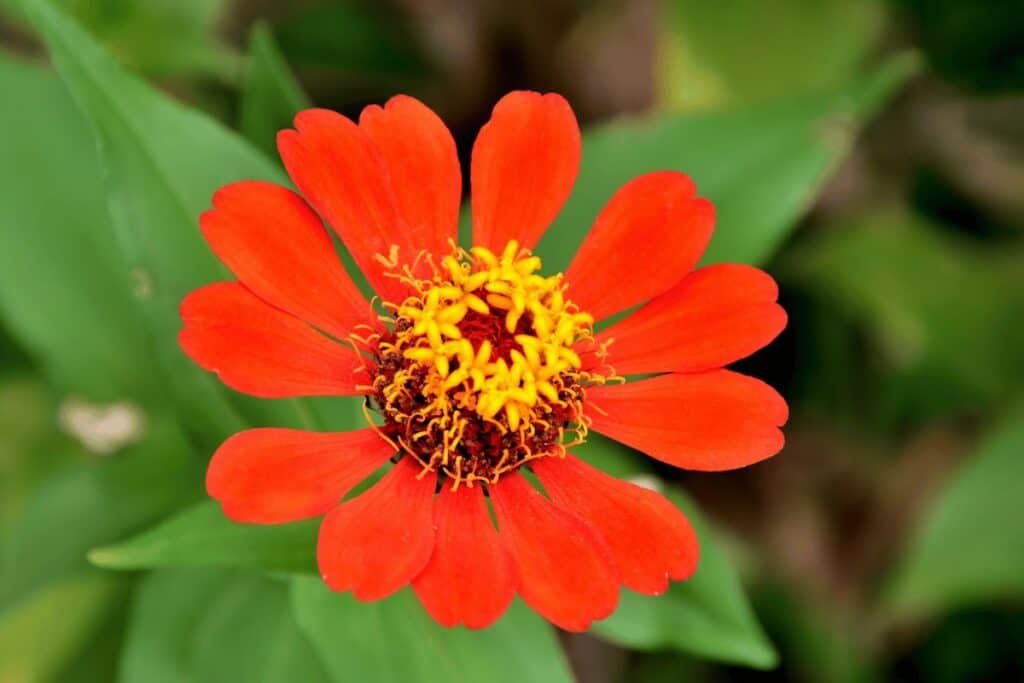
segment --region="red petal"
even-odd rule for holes
[[[221,502],[225,514],[234,521],[267,524],[287,522],[322,515],[337,505],[348,491],[382,465],[394,454],[394,449],[371,428],[344,433],[320,433],[278,428],[262,428],[249,430],[233,435],[214,454],[207,471],[206,484],[209,496]]]
[[[659,171],[635,178],[621,187],[603,208],[566,273],[567,297],[598,320],[642,302],[666,291],[679,281],[695,266],[710,240],[714,222],[714,208],[708,200],[696,197],[696,187],[685,174],[672,171]]]
[[[346,117],[328,110],[310,109],[300,112],[295,119],[296,130],[283,130],[278,135],[278,149],[290,176],[298,188],[337,233],[378,294],[390,301],[402,301],[407,294],[407,287],[396,280],[385,276],[385,268],[376,256],[390,257],[392,246],[397,246],[399,260],[409,263],[425,245],[416,241],[419,236],[410,231],[400,213],[397,197],[390,182],[384,157],[366,132]]]
[[[716,370],[704,373],[688,375],[672,374],[620,385],[606,385],[588,389],[584,413],[592,419],[593,429],[662,461],[684,469],[714,471],[743,467],[773,455],[783,448],[784,438],[778,427],[786,422],[788,415],[786,403],[774,389],[759,380],[726,370]]]
[[[471,164],[473,243],[500,252],[510,240],[517,239],[522,247],[532,248],[560,211],[571,191],[578,172],[581,152],[581,140],[578,125],[569,104],[559,95],[520,91],[507,94],[494,107],[490,121],[481,129],[473,148]]]
[[[413,241],[436,255],[450,253],[449,240],[457,241],[458,216],[462,189],[460,168],[454,140],[444,123],[434,112],[414,98],[401,95],[389,99],[384,108],[374,105],[364,108],[358,124],[369,136],[383,155],[400,208],[408,228],[414,235]]]
[[[213,250],[245,286],[267,302],[340,338],[346,338],[354,326],[374,322],[370,307],[343,268],[328,234],[318,217],[298,195],[285,188],[263,181],[243,181],[223,187],[213,197],[214,210],[204,213],[200,220],[203,234]]]
[[[498,484],[489,489],[503,540],[512,556],[520,578],[519,592],[526,603],[557,626],[570,631],[585,631],[593,620],[605,618],[613,612],[618,600],[618,578],[610,552],[603,539],[581,519],[553,504],[538,492],[517,472],[502,477]]]
[[[318,544],[318,562],[322,578],[333,591],[351,591],[358,600],[368,601],[384,598],[403,587],[424,568],[430,557],[434,542],[433,514],[432,507],[436,477],[432,475],[418,480],[422,468],[410,458],[404,458],[374,486],[357,497],[344,503],[326,516],[321,526]]]
[[[670,502],[654,491],[614,478],[568,454],[563,458],[541,458],[533,461],[533,468],[554,503],[576,514],[600,534],[608,544],[618,569],[623,585],[642,594],[655,595],[663,593],[668,588],[668,579],[682,580],[690,577],[696,569],[699,553],[697,536],[683,514]]]
[[[436,531],[435,546],[429,562],[413,582],[413,587],[425,608],[438,623],[448,628],[462,623],[469,628],[485,628],[498,619],[513,601],[517,585],[515,570],[492,522],[481,488],[462,486],[456,490],[447,485],[442,489],[435,508],[434,522]]]
[[[232,282],[210,284],[192,292],[182,301],[181,314],[186,326],[179,334],[180,345],[187,355],[204,369],[217,373],[225,384],[239,391],[266,398],[276,398],[309,395],[354,395],[363,393],[370,380],[365,361],[352,350],[324,336],[300,320],[265,303],[240,284]]]
[[[669,291],[656,298],[625,319],[598,335],[598,341],[615,340],[609,347],[610,363],[617,373],[624,375],[669,371],[696,372],[722,367],[747,356],[768,344],[783,330],[787,319],[785,311],[776,303],[778,289],[773,279],[764,272],[749,266],[734,264],[722,264],[697,269]]]

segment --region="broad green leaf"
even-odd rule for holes
[[[849,150],[858,126],[883,104],[914,68],[914,60],[907,57],[893,61],[871,74],[824,95],[798,97],[716,114],[659,114],[618,120],[591,130],[584,135],[582,164],[574,192],[556,221],[536,249],[549,273],[565,269],[602,207],[621,185],[640,174],[663,169],[677,169],[693,177],[700,194],[715,202],[717,217],[715,233],[703,262],[762,263],[772,255],[813,200],[830,172]]]
[[[110,0],[93,0],[89,4],[105,15],[104,20],[92,20],[97,34],[113,53],[121,58],[128,67],[152,76],[179,75],[215,76],[227,80],[233,79],[237,71],[238,57],[231,47],[217,36],[216,23],[222,16],[229,3],[222,0],[117,0],[121,10],[115,20],[110,20]],[[75,2],[80,8],[83,3]]]
[[[92,124],[98,142],[109,208],[121,249],[138,280],[141,300],[169,392],[174,396],[189,429],[201,434],[207,446],[253,422],[282,425],[302,424],[293,402],[251,401],[230,393],[213,377],[195,366],[178,347],[177,334],[181,326],[178,310],[182,298],[195,287],[229,277],[202,240],[197,221],[215,190],[231,181],[254,178],[285,182],[282,171],[239,137],[206,116],[186,108],[159,93],[123,69],[76,25],[47,3],[26,3],[27,12],[47,45],[59,73],[77,103]]]
[[[912,612],[934,612],[983,602],[1022,598],[1024,594],[1024,527],[1020,523],[1020,504],[1021,484],[1024,480],[1024,410],[1017,406],[1003,424],[982,440],[976,451],[953,478],[928,511],[888,587],[888,599],[897,609]]]
[[[235,567],[272,571],[316,573],[316,543],[319,519],[280,525],[259,525],[235,523],[226,518],[217,502],[207,501],[194,506],[138,536],[114,545],[92,550],[89,554],[90,561],[98,566],[113,569],[134,569],[177,566],[212,566]]]
[[[69,660],[55,679],[61,683],[93,683],[117,680],[121,653],[130,605],[131,588],[135,581],[135,577],[122,576],[119,581],[125,588],[108,617],[92,632],[91,636],[73,659]]]
[[[554,630],[518,600],[495,625],[480,632],[460,628],[446,629],[437,625],[421,607],[410,588],[384,600],[370,603],[359,602],[349,594],[332,593],[319,578],[297,578],[292,580],[292,600],[295,617],[303,631],[317,649],[327,669],[337,680],[358,681],[401,681],[405,683],[445,683],[483,681],[490,683],[520,683],[524,681],[569,682],[572,676],[557,643]]]
[[[773,97],[826,88],[848,79],[864,60],[878,38],[884,8],[880,0],[777,0],[767,3],[756,0],[735,0],[725,3],[696,0],[660,0],[662,21],[657,43],[657,85],[659,99],[670,108],[693,111],[765,100]]]
[[[0,547],[0,606],[7,605],[37,587],[88,567],[85,555],[90,548],[115,541],[153,523],[184,503],[195,499],[201,489],[199,468],[186,441],[174,426],[165,422],[154,422],[149,427],[149,434],[143,442],[104,459],[91,455],[91,461],[62,471],[48,479],[34,494],[2,540]]]
[[[54,677],[87,645],[118,605],[124,593],[124,584],[111,578],[98,575],[88,575],[57,582],[32,593],[15,604],[0,612],[0,680],[13,682],[58,680]]]
[[[216,23],[221,19],[228,4],[225,0],[49,0],[67,11],[127,67],[151,76],[213,76],[230,80],[237,70],[237,54],[217,36]]]
[[[159,570],[151,574],[142,582],[137,594],[121,664],[120,683],[222,683],[226,681],[308,683],[329,681],[315,653],[291,616],[287,584],[260,576],[235,574],[224,570]]]
[[[646,650],[665,648],[674,648],[702,657],[763,669],[773,668],[777,663],[778,656],[757,621],[744,594],[737,575],[715,542],[709,526],[701,518],[695,505],[678,490],[670,490],[666,496],[684,511],[696,530],[700,541],[700,561],[696,574],[686,582],[672,582],[667,592],[661,596],[651,597],[623,590],[617,610],[611,617],[594,625],[593,630],[596,634],[627,647]]]
[[[86,123],[58,79],[48,71],[0,54],[0,90],[18,106],[0,106],[0,129],[8,131],[0,159],[0,184],[4,189],[0,210],[0,312],[10,333],[40,362],[56,385],[99,400],[146,397],[156,392],[147,342],[131,294],[133,287],[128,267],[116,249],[99,176],[95,146]]]
[[[211,77],[232,81],[238,72],[238,55],[228,43],[218,36],[216,23],[223,17],[226,0],[32,0],[36,2],[48,2],[66,12],[93,36],[122,63],[149,76]],[[22,0],[0,0],[0,14],[8,12],[15,21],[22,21],[27,11]]]
[[[0,379],[0,441],[0,536],[23,507],[26,499],[38,483],[56,467],[66,463],[63,451],[67,451],[67,441],[52,433],[53,403],[41,381],[27,376],[11,376]]]
[[[279,130],[291,127],[294,115],[300,110],[310,106],[308,99],[291,73],[267,25],[263,23],[256,23],[250,34],[249,55],[240,102],[240,130],[246,138],[273,158],[277,156],[276,135]]]
[[[780,264],[780,276],[803,290],[819,304],[822,325],[842,325],[844,318],[852,318],[860,324],[874,348],[872,356],[885,375],[872,407],[896,419],[909,413],[924,417],[957,409],[999,405],[1020,392],[1020,378],[1024,373],[1024,329],[1017,323],[1024,315],[1024,253],[1019,248],[987,247],[951,235],[900,208],[870,212],[788,253]]]

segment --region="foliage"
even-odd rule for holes
[[[1006,598],[1020,599],[1024,594],[1024,528],[1014,522],[1019,505],[1019,487],[1024,475],[1024,463],[1020,456],[1024,449],[1024,423],[1020,409],[1010,413],[1004,424],[987,436],[937,499],[929,515],[917,533],[889,586],[889,599],[901,609],[931,612]]]
[[[289,183],[276,157],[274,134],[310,103],[322,71],[343,73],[340,103],[406,88],[432,92],[446,53],[412,30],[412,17],[351,0],[313,5],[243,27],[249,43],[243,53],[227,39],[228,2],[2,0],[12,34],[44,49],[53,66],[0,50],[0,106],[0,172],[0,680],[226,681],[571,681],[581,664],[567,657],[579,644],[629,653],[628,680],[728,680],[738,667],[773,669],[799,680],[879,681],[885,672],[942,670],[926,646],[924,663],[889,662],[872,650],[894,629],[928,618],[954,620],[935,635],[939,643],[962,608],[999,609],[1024,593],[1024,544],[1016,509],[1024,435],[1019,404],[1024,374],[1024,276],[1019,239],[994,243],[901,201],[878,202],[836,218],[816,204],[862,132],[922,65],[912,52],[875,55],[888,15],[884,3],[843,0],[719,4],[672,0],[660,2],[654,77],[657,107],[585,127],[582,172],[570,201],[537,249],[549,267],[564,270],[601,206],[623,181],[646,171],[669,167],[687,172],[718,208],[716,234],[705,261],[768,264],[783,286],[796,352],[790,388],[800,420],[845,418],[855,445],[888,453],[865,467],[895,471],[904,433],[966,418],[985,435],[916,511],[909,539],[896,539],[892,565],[870,566],[853,593],[862,606],[834,605],[791,576],[776,554],[812,546],[763,547],[776,539],[728,529],[702,475],[682,480],[621,446],[596,436],[577,452],[606,471],[662,488],[692,521],[701,540],[702,562],[694,578],[653,599],[623,591],[618,612],[593,627],[594,640],[567,640],[520,602],[489,631],[444,630],[428,618],[409,589],[375,604],[331,593],[315,574],[317,520],[267,527],[232,524],[204,494],[203,474],[210,452],[229,434],[256,425],[342,430],[363,424],[358,401],[343,399],[254,400],[231,391],[189,361],[178,348],[179,303],[188,290],[229,277],[202,240],[196,221],[218,186],[254,177]],[[108,455],[98,454],[57,418],[78,402],[101,409],[118,401],[139,415],[139,437]],[[952,3],[899,3],[922,27],[925,46],[943,70],[957,71],[942,50],[957,28]],[[992,79],[990,50],[973,49],[962,76],[982,87],[1010,87],[1016,75]],[[769,489],[787,476],[751,470],[719,483],[720,491],[757,482]],[[948,671],[1001,671],[950,665]]]

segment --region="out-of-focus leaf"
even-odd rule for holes
[[[26,376],[0,377],[0,450],[0,537],[6,531],[7,527],[17,516],[34,487],[56,467],[67,462],[63,452],[67,450],[68,442],[52,434],[53,404],[40,380]]]
[[[0,680],[15,682],[51,681],[93,636],[117,606],[124,593],[124,584],[109,577],[91,575],[65,580],[42,588],[0,613]]]
[[[102,41],[130,67],[151,76],[180,75],[209,75],[229,80],[237,73],[238,56],[230,46],[216,35],[216,23],[223,14],[228,3],[222,0],[118,0],[123,10],[115,21],[94,24]],[[103,7],[102,12],[111,5],[110,0],[93,0],[90,5]]]
[[[319,519],[280,525],[238,524],[227,519],[216,502],[208,501],[196,505],[136,537],[115,545],[91,550],[89,560],[100,567],[115,569],[133,569],[178,566],[222,566],[274,571],[317,573],[315,550]]]
[[[293,15],[276,26],[274,32],[283,52],[291,62],[334,68],[357,74],[407,76],[419,76],[425,71],[424,62],[413,38],[400,28],[400,22],[393,17],[386,16],[379,5],[348,0],[313,7]]]
[[[220,186],[239,179],[265,179],[285,183],[284,173],[239,137],[207,117],[174,102],[124,70],[73,22],[46,3],[25,3],[28,13],[50,50],[57,69],[80,108],[92,123],[101,150],[100,163],[104,171],[109,208],[122,250],[138,278],[141,298],[167,385],[189,427],[203,437],[206,446],[253,422],[283,426],[304,424],[296,409],[297,401],[252,401],[228,392],[216,379],[193,364],[178,347],[177,336],[181,324],[177,309],[186,293],[204,284],[228,277],[203,241],[198,226],[198,215],[209,206],[212,194]]]
[[[0,210],[0,313],[13,336],[38,359],[57,385],[102,401],[128,396],[138,399],[156,392],[147,340],[132,299],[129,269],[116,248],[104,200],[95,147],[86,123],[58,79],[43,69],[0,55],[0,89],[14,106],[0,106],[0,129],[8,131],[0,159],[0,184],[4,189]]]
[[[312,647],[299,630],[291,614],[287,584],[256,575],[242,575],[224,571],[191,569],[155,571],[143,581],[137,594],[121,665],[120,683],[222,683],[226,681],[296,682],[315,683],[329,680]]]
[[[757,0],[735,0],[725,3],[696,0],[661,0],[662,23],[658,41],[658,68],[657,75],[659,98],[667,107],[683,110],[698,110],[746,103],[830,87],[849,78],[876,42],[882,24],[883,6],[878,0],[777,0],[768,4]]]
[[[153,523],[184,503],[195,499],[201,489],[201,473],[189,447],[176,427],[162,421],[151,423],[148,436],[144,441],[104,460],[81,465],[62,471],[45,482],[35,493],[3,539],[0,554],[0,606],[9,604],[37,587],[88,567],[85,555],[90,548],[115,541]]]
[[[1024,479],[1024,411],[1019,406],[1003,424],[986,438],[930,509],[888,587],[888,599],[896,609],[914,612],[931,612],[987,601],[1024,596],[1024,527],[1021,523],[1020,504],[1021,484]]]
[[[781,662],[788,674],[780,678],[811,681],[820,680],[835,683],[881,683],[883,677],[866,651],[862,630],[854,627],[844,613],[826,602],[811,600],[799,594],[795,587],[780,584],[769,586],[758,591],[755,604],[758,613],[781,653]]]
[[[421,607],[409,588],[382,601],[362,604],[349,594],[332,593],[319,578],[297,578],[292,581],[293,610],[300,627],[317,649],[328,671],[338,680],[366,681],[375,680],[409,683],[451,683],[457,681],[487,681],[491,683],[520,683],[524,681],[569,682],[572,677],[555,638],[554,630],[518,600],[496,624],[485,630],[446,629],[437,625]]]
[[[100,681],[117,681],[120,656],[122,650],[130,603],[131,587],[134,583],[134,577],[122,576],[120,582],[124,588],[109,615],[94,631],[75,656],[66,663],[55,679],[61,683],[96,683]]]
[[[717,217],[715,233],[703,262],[760,263],[769,258],[816,196],[831,170],[846,155],[859,125],[878,109],[915,68],[916,60],[909,56],[896,59],[875,72],[826,95],[801,97],[722,113],[683,115],[655,115],[634,119],[622,119],[589,131],[584,137],[582,165],[575,190],[557,220],[536,249],[549,273],[566,268],[600,209],[620,186],[637,175],[660,169],[678,169],[692,176],[701,194],[715,202]]]
[[[280,130],[291,126],[293,117],[299,110],[310,106],[308,99],[291,73],[267,25],[258,22],[250,33],[249,54],[240,105],[240,130],[251,142],[272,157],[276,157],[276,133]]]
[[[170,75],[231,77],[237,69],[237,54],[215,34],[216,23],[221,17],[227,4],[224,0],[50,0],[62,7],[95,36],[125,65],[148,75],[157,77]]]
[[[217,36],[216,25],[224,13],[226,0],[32,0],[53,4],[69,14],[126,66],[154,77],[175,76],[195,77],[210,76],[226,80],[233,79],[238,69],[238,55],[229,44]],[[27,11],[22,0],[0,0],[0,12],[11,13],[11,19],[22,20]]]
[[[649,458],[643,454],[595,432],[590,432],[584,444],[574,447],[572,452],[601,470],[616,477],[623,478],[646,473],[650,471]]]
[[[361,397],[309,397],[299,403],[299,408],[309,413],[303,419],[304,426],[313,425],[321,425],[323,430],[336,431],[347,431],[365,427],[367,423],[363,407],[363,401]]]
[[[671,583],[667,593],[653,598],[623,589],[617,610],[611,617],[594,625],[593,632],[626,647],[647,650],[665,648],[674,648],[702,657],[763,669],[775,667],[778,655],[755,618],[735,572],[715,542],[709,527],[701,518],[695,505],[679,490],[671,490],[665,495],[684,511],[694,527],[700,540],[700,563],[694,576],[687,581]]]
[[[1024,329],[1018,323],[1024,316],[1024,256],[1019,249],[990,249],[946,234],[916,217],[898,209],[871,213],[787,254],[779,273],[822,303],[822,316],[829,318],[837,304],[866,329],[887,372],[886,383],[872,405],[896,418],[908,413],[926,416],[966,407],[997,406],[1021,390],[1020,379],[1024,374]]]

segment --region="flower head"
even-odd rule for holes
[[[571,442],[580,444],[587,434],[583,405],[587,385],[603,383],[607,378],[595,369],[584,370],[575,345],[593,341],[591,315],[581,312],[564,296],[561,276],[539,276],[540,259],[530,255],[513,239],[498,256],[485,247],[474,247],[471,253],[448,254],[430,279],[420,280],[408,274],[401,277],[413,293],[402,304],[384,304],[394,312],[388,330],[375,338],[372,403],[384,417],[381,435],[428,470],[440,474],[455,487],[476,482],[497,484],[502,474],[516,470],[531,459],[565,455],[567,430],[576,436]]]
[[[364,600],[379,600],[410,583],[427,611],[441,624],[485,627],[501,615],[516,595],[563,629],[581,630],[614,611],[620,585],[653,595],[693,573],[698,557],[697,537],[681,512],[656,492],[609,476],[568,452],[594,430],[678,467],[715,471],[745,466],[780,450],[787,405],[768,385],[722,368],[770,342],[786,324],[773,280],[759,269],[737,265],[695,266],[712,233],[714,210],[684,174],[659,170],[624,185],[605,205],[566,273],[547,273],[532,249],[561,208],[575,181],[580,159],[580,134],[570,107],[560,96],[515,91],[501,100],[474,145],[471,168],[473,243],[465,249],[456,244],[461,181],[454,143],[443,123],[421,103],[404,95],[364,110],[358,124],[330,111],[306,110],[278,140],[282,159],[301,195],[267,182],[239,182],[218,190],[200,225],[211,247],[239,280],[201,287],[183,301],[180,343],[188,355],[237,390],[268,398],[313,395],[362,396],[367,427],[335,434],[263,427],[234,435],[213,455],[206,486],[230,518],[249,523],[278,523],[323,515],[317,557],[326,584]],[[372,306],[349,278],[315,209],[338,235],[378,295]],[[598,333],[593,324],[638,305],[636,311]],[[379,470],[384,475],[366,491],[346,499],[353,487]],[[533,472],[543,493],[522,473]]]

